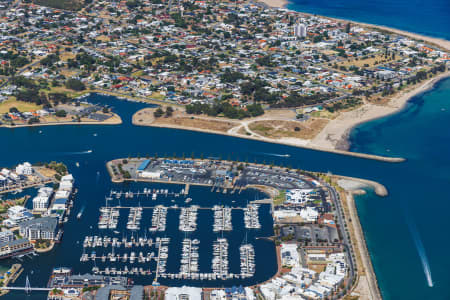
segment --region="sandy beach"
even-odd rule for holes
[[[450,76],[450,71],[448,71],[419,84],[415,89],[405,92],[401,92],[386,105],[382,105],[366,104],[354,110],[342,113],[335,119],[330,121],[327,126],[307,145],[313,147],[347,150],[348,146],[347,140],[350,132],[353,128],[360,124],[395,113],[401,110],[411,98],[432,88],[434,84],[443,79]]]
[[[386,105],[366,104],[359,108],[348,112],[341,113],[341,115],[335,119],[330,121],[320,133],[310,141],[287,141],[289,144],[294,143],[298,144],[300,143],[307,147],[321,149],[349,150],[348,136],[352,129],[358,125],[376,119],[398,112],[405,106],[409,99],[433,87],[436,82],[450,76],[450,71],[447,72],[430,79],[419,85],[413,90],[399,94]],[[322,16],[324,18],[357,24],[365,27],[388,31],[415,39],[420,41],[424,41],[450,51],[450,41],[438,38],[426,36],[406,31],[388,27],[341,19]],[[279,7],[278,1],[266,0],[259,0],[270,7]],[[311,15],[311,14],[299,12],[306,15]],[[288,4],[287,0],[283,8]]]
[[[286,0],[263,0],[259,1],[262,2],[271,7],[285,8],[284,7],[288,4],[288,1]]]
[[[360,275],[358,278],[358,284],[355,286],[353,291],[357,291],[361,299],[366,299],[375,300],[382,299],[378,285],[377,279],[373,267],[370,255],[368,251],[364,234],[361,225],[357,211],[354,198],[352,192],[345,192],[345,201],[349,211],[349,215],[348,217],[355,221],[349,222],[351,225],[355,235],[355,241],[352,241],[359,252],[363,265],[358,267],[364,269],[364,275]]]
[[[314,145],[310,145],[308,140],[289,138],[273,139],[257,135],[248,135],[239,133],[234,130],[220,131],[202,128],[172,124],[159,124],[154,122],[152,118],[146,119],[141,116],[145,114],[152,115],[154,108],[144,108],[133,115],[132,121],[133,125],[140,126],[146,126],[164,128],[168,128],[202,132],[236,137],[272,143],[279,144],[308,149],[356,157],[394,163],[402,162],[406,159],[398,157],[388,157],[376,155],[361,153],[351,152],[343,150],[335,149],[331,147],[323,147]],[[245,120],[243,125],[237,125],[240,126],[245,126]]]

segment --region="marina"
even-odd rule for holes
[[[106,199],[106,206],[99,207],[99,232],[86,235],[80,243],[83,249],[78,261],[87,266],[90,272],[97,275],[123,275],[130,276],[136,280],[142,280],[147,277],[152,279],[154,285],[166,280],[173,282],[185,280],[210,282],[252,278],[255,270],[255,252],[250,242],[243,246],[233,242],[233,255],[229,249],[230,245],[229,238],[233,236],[233,222],[242,222],[242,228],[253,229],[261,229],[259,218],[260,204],[248,204],[249,200],[244,194],[236,196],[220,193],[221,197],[228,198],[229,205],[207,205],[197,200],[197,189],[207,190],[207,188],[197,187],[192,189],[189,197],[185,193],[186,189],[182,189],[180,193],[173,193],[166,189],[154,189],[146,188],[138,190],[131,188],[124,192],[117,192],[111,189]],[[201,242],[206,228],[215,238],[203,246]],[[211,221],[210,225],[198,228],[199,219],[205,220],[206,217]],[[166,220],[176,218],[177,222],[168,223]],[[148,198],[149,204],[142,205]],[[169,233],[173,239],[164,236]],[[204,233],[197,237],[199,230]],[[162,203],[172,203],[168,207]],[[175,272],[173,264],[178,266]],[[137,186],[146,185],[138,182]],[[245,232],[246,240],[249,232]],[[125,215],[119,212],[126,211]],[[156,199],[152,199],[156,193]],[[177,233],[172,230],[178,229]],[[231,269],[230,264],[235,266]]]
[[[77,212],[86,204],[81,222],[71,222],[77,214],[72,214],[64,228],[64,242],[55,247],[50,255],[40,255],[38,260],[28,261],[24,266],[24,274],[40,269],[30,276],[32,286],[45,286],[54,266],[73,266],[74,272],[83,274],[92,270],[92,262],[80,265],[79,261],[84,235],[102,235],[103,230],[99,231],[96,226],[100,206],[104,205],[104,196],[109,194],[110,190],[127,191],[131,189],[142,192],[144,188],[152,189],[167,189],[179,192],[182,186],[155,183],[143,184],[133,182],[129,185],[111,184],[105,180],[104,163],[106,152],[110,158],[125,157],[133,153],[137,154],[147,147],[150,153],[164,154],[180,148],[179,141],[190,139],[199,146],[193,149],[181,148],[176,154],[195,152],[197,158],[203,151],[205,156],[210,156],[227,158],[229,152],[232,159],[255,161],[297,167],[304,169],[365,178],[382,182],[389,187],[389,198],[382,199],[371,193],[356,203],[364,231],[369,233],[373,242],[368,245],[370,251],[378,254],[378,261],[374,262],[375,268],[380,275],[380,284],[383,294],[393,299],[399,297],[409,290],[407,297],[437,298],[446,291],[445,285],[436,285],[432,290],[425,285],[423,289],[408,290],[407,286],[423,284],[423,272],[414,247],[406,247],[404,241],[397,236],[408,236],[408,231],[401,226],[392,231],[392,225],[403,224],[403,218],[398,218],[401,199],[406,198],[415,217],[434,215],[433,220],[445,220],[444,213],[449,209],[431,210],[423,206],[423,200],[429,193],[428,186],[422,182],[424,176],[408,176],[417,172],[416,160],[407,161],[402,169],[397,165],[388,165],[378,162],[334,155],[328,153],[218,136],[175,130],[171,130],[172,139],[165,139],[166,130],[156,128],[133,127],[128,121],[118,127],[68,126],[63,128],[56,126],[43,128],[40,134],[32,128],[17,128],[13,130],[3,130],[4,139],[9,141],[4,149],[4,166],[23,159],[24,153],[16,149],[27,149],[29,144],[35,145],[35,151],[29,151],[25,153],[30,161],[51,161],[57,151],[68,165],[81,161],[79,155],[66,154],[70,151],[78,150],[74,141],[83,136],[83,143],[94,151],[85,157],[88,164],[74,170],[80,189],[74,207]],[[231,194],[214,193],[215,203],[211,205],[211,187],[202,189],[191,186],[189,193],[193,203],[205,206],[225,203],[232,207],[233,229],[229,238],[230,269],[236,263],[240,266],[240,258],[233,257],[234,248],[239,253],[239,243],[245,234],[237,226],[241,213],[233,207],[245,207],[245,199],[254,199],[253,195],[246,192]],[[260,239],[254,240],[256,230],[248,230],[249,240],[254,246],[257,272],[248,280],[229,281],[233,284],[252,284],[265,281],[276,272],[276,260],[273,244]],[[409,156],[417,158],[421,166],[441,165],[440,147],[436,147],[427,152],[427,158],[436,158],[427,164],[422,152],[418,153],[419,145],[414,144],[420,139],[416,137],[400,145],[394,138],[390,146],[391,152],[404,154],[407,148]],[[112,97],[93,95],[91,100],[110,102],[119,110],[124,120],[128,120],[139,104],[121,102]],[[210,250],[212,245],[204,241],[204,236],[214,240],[218,236],[212,232],[213,221],[209,222],[206,217],[199,216],[199,224],[209,224],[199,227],[197,231],[203,247]],[[271,231],[264,229],[271,226],[268,208],[261,204],[259,214],[262,227],[257,236],[271,236]],[[378,143],[387,144],[389,136],[397,137],[405,134],[399,130],[409,126],[400,127],[395,133],[380,124]],[[425,133],[420,130],[427,127],[422,114],[416,118],[418,126],[413,128],[418,136],[429,136],[429,130]],[[158,278],[162,284],[177,286],[188,284],[197,286],[201,283]],[[352,149],[369,152],[386,150],[381,148],[370,148],[373,144],[363,147],[356,140],[352,142]],[[291,153],[290,159],[253,155],[255,151],[271,153]],[[176,237],[179,222],[167,222],[166,234]],[[420,223],[421,235],[430,234],[435,239],[435,228],[441,223],[428,227]],[[170,206],[165,196],[158,196],[154,203],[149,201],[147,206],[165,205]],[[427,108],[444,107],[443,101],[424,101]],[[130,139],[128,135],[123,133],[131,129],[147,139]],[[377,130],[375,126],[368,129],[361,128],[360,140]],[[134,279],[136,283],[148,284],[153,281],[152,275]],[[223,283],[211,280],[202,282],[201,286],[219,286]],[[446,259],[425,242],[427,250],[440,259]],[[438,176],[432,184],[445,186],[445,179]],[[199,253],[207,266],[211,264],[211,257]],[[445,92],[442,87],[449,87],[448,79],[436,89],[441,93]],[[436,282],[442,282],[446,279],[436,272],[433,278]],[[420,174],[433,173],[434,169],[426,167]],[[24,285],[25,275],[17,279],[17,285]],[[183,205],[185,199],[178,195],[176,204]],[[61,141],[51,149],[48,145],[55,139]],[[414,268],[406,274],[399,265]],[[168,208],[168,219],[178,216],[171,214],[175,209]],[[383,215],[388,221],[380,223],[378,215]],[[178,258],[168,264],[177,268]],[[128,200],[136,199],[136,192],[133,198],[128,198],[125,206],[129,209]],[[239,141],[241,145],[236,151],[233,145]],[[99,170],[101,175],[99,181],[95,175]],[[128,143],[119,143],[116,139],[123,139]],[[385,211],[386,206],[391,205],[392,210]],[[95,138],[91,135],[95,132],[99,135]],[[393,243],[391,247],[384,247],[388,243]],[[139,199],[151,198],[141,195]],[[11,293],[19,298],[23,295]],[[389,263],[379,264],[387,259]],[[440,127],[444,122],[436,122]],[[412,185],[418,189],[408,189]],[[268,177],[257,176],[262,180]],[[203,265],[201,261],[200,268],[203,272]],[[413,109],[418,106],[412,102]],[[173,244],[180,241],[174,239]],[[401,276],[404,280],[398,281]]]

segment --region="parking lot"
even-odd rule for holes
[[[303,226],[299,225],[292,225],[283,227],[281,231],[281,236],[294,235],[294,239],[298,241],[307,242],[311,245],[316,245],[319,243],[332,243],[339,240],[338,234],[336,228],[328,226],[323,226],[315,224],[308,224]]]

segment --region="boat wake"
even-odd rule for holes
[[[290,154],[283,154],[271,153],[259,152],[255,152],[255,154],[268,156],[281,157],[286,157],[286,158],[290,157]]]
[[[77,215],[77,219],[81,219],[82,216],[85,208],[85,205],[83,205],[83,206]]]
[[[87,150],[85,151],[69,152],[65,152],[61,154],[63,155],[78,155],[89,154],[93,152],[92,150]]]
[[[416,226],[411,218],[407,217],[407,221],[408,225],[410,231],[415,245],[419,255],[428,285],[429,287],[433,287],[433,283],[432,279],[430,266],[428,260],[425,250],[425,249]]]

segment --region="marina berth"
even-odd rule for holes
[[[214,232],[225,231],[231,231],[232,229],[231,214],[231,208],[229,207],[225,207],[217,206],[217,205],[213,207],[214,215],[214,221],[213,230]]]
[[[166,227],[167,209],[168,208],[161,205],[160,206],[156,206],[153,210],[152,217],[152,226],[148,229],[152,232],[158,231],[161,232],[165,231]]]
[[[142,216],[142,208],[140,207],[132,207],[131,209],[130,207],[130,212],[128,218],[128,220],[126,228],[130,230],[139,230],[140,228],[140,224]]]
[[[251,277],[254,275],[255,271],[255,253],[254,248],[252,244],[245,244],[240,247],[240,257],[241,277],[244,278]]]
[[[135,237],[133,236],[129,239],[124,236],[121,240],[117,237],[102,236],[85,236],[83,243],[83,248],[94,248],[98,247],[99,248],[103,247],[105,248],[109,247],[122,248],[120,247],[126,248],[139,247],[143,248],[146,247],[150,248],[154,245],[153,238],[147,238],[146,236],[142,237]]]
[[[228,270],[229,270],[228,265],[229,264],[228,259],[228,243],[227,239],[223,238],[218,238],[213,244],[213,253],[212,266],[213,274],[218,278],[223,279],[227,279],[228,275],[229,275]]]
[[[161,238],[157,237],[155,245],[158,249],[156,272],[155,281],[157,281],[159,276],[166,276],[166,271],[167,263],[169,248],[170,238]]]
[[[255,204],[250,204],[245,208],[244,209],[244,214],[245,228],[250,229],[260,229],[261,225],[259,221],[259,205]]]
[[[180,217],[180,221],[179,230],[185,232],[192,232],[196,230],[197,228],[197,214],[198,206],[192,206],[188,207],[183,207],[181,208]]]
[[[101,229],[113,229],[117,228],[118,221],[120,214],[119,210],[115,208],[111,207],[101,207],[100,210],[100,215],[98,223],[98,228]]]
[[[179,274],[182,278],[186,279],[194,279],[198,278],[199,266],[199,256],[198,252],[199,246],[200,241],[196,239],[193,240],[189,239],[184,239],[182,243],[182,252],[180,264],[180,269]]]

